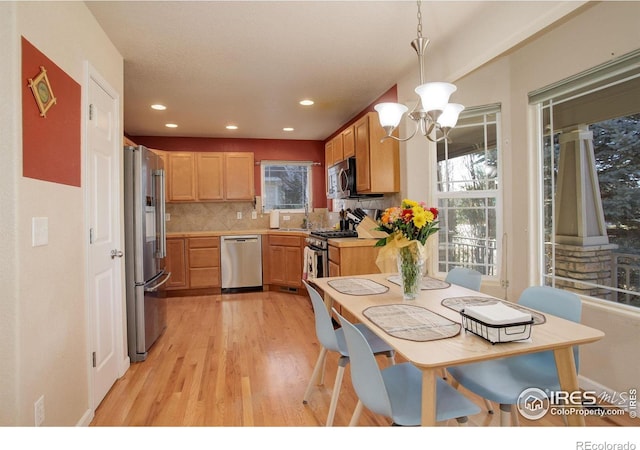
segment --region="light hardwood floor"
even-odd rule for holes
[[[325,383],[314,390],[308,404],[303,406],[302,397],[320,349],[315,335],[313,313],[309,299],[304,296],[275,292],[258,292],[168,299],[168,328],[152,348],[146,361],[132,364],[129,370],[112,388],[96,411],[92,426],[321,426],[325,424],[338,357],[332,353],[327,357]],[[334,426],[346,426],[357,402],[347,367],[336,415]],[[611,418],[587,417],[587,426],[639,426],[639,422],[626,416]],[[484,411],[470,418],[470,426],[499,425],[498,415],[486,414],[482,400],[467,393]],[[364,409],[359,426],[389,426],[391,421]],[[534,423],[521,418],[520,426],[562,426],[562,418],[548,415]],[[440,426],[457,426],[454,420]],[[386,359],[380,356],[381,365],[387,364]]]

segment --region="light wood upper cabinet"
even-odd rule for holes
[[[255,191],[254,182],[254,154],[250,152],[224,152],[225,200],[254,200]]]
[[[356,188],[359,193],[386,193],[399,192],[400,188],[399,146],[396,140],[390,139],[380,142],[385,133],[378,121],[376,113],[370,112],[354,123],[356,170]]]
[[[343,150],[343,138],[342,134],[339,134],[332,139],[333,144],[332,151],[332,164],[336,164],[344,159]]]
[[[196,161],[195,154],[190,152],[169,152],[168,165],[167,173],[168,187],[169,190],[168,201],[196,201],[196,179],[195,175],[196,167]]]
[[[168,201],[175,202],[218,201],[253,201],[255,193],[254,180],[254,154],[249,152],[167,152],[168,158],[167,172],[168,188]]]
[[[203,153],[196,153],[197,198],[201,201],[212,200],[224,200],[224,174],[223,170],[224,164],[224,153]]]
[[[342,132],[343,154],[343,159],[355,156],[355,132],[354,125],[351,125]]]

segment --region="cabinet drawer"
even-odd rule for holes
[[[219,267],[219,253],[218,249],[206,248],[191,248],[189,251],[189,268],[215,267]]]
[[[301,246],[301,238],[297,236],[276,236],[272,235],[268,237],[270,245],[285,246]]]
[[[333,262],[338,265],[340,264],[340,252],[339,248],[333,246],[329,246],[328,248],[328,252],[329,260]]]
[[[219,247],[220,237],[200,237],[196,238],[188,238],[189,244],[189,248],[196,248],[215,247]]]
[[[190,269],[189,273],[190,277],[190,288],[195,289],[195,288],[216,287],[220,287],[220,271],[218,267],[213,268],[200,268]]]

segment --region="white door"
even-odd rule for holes
[[[120,195],[119,171],[122,149],[119,122],[119,98],[94,70],[89,68],[88,84],[87,149],[86,175],[89,236],[88,257],[88,281],[90,350],[92,362],[92,407],[96,408],[119,376],[119,360],[123,358],[122,269],[120,221]]]

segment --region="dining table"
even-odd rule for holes
[[[454,366],[545,351],[553,351],[561,389],[568,392],[579,391],[573,347],[598,341],[604,337],[604,333],[594,328],[545,313],[537,315],[544,319],[532,325],[526,340],[494,343],[459,326],[457,333],[450,332],[444,336],[422,340],[412,335],[386,331],[380,325],[380,320],[373,322],[371,312],[382,310],[381,306],[428,313],[447,322],[461,323],[460,302],[469,299],[508,302],[486,294],[433,278],[424,278],[432,284],[425,283],[415,299],[405,300],[396,273],[379,273],[354,276],[314,278],[310,281],[323,292],[326,307],[331,311],[334,306],[346,317],[365,324],[377,335],[389,344],[397,353],[422,371],[422,408],[421,425],[434,426],[436,422],[436,381],[446,368]],[[585,426],[584,416],[575,407],[572,414],[567,416],[567,424],[571,426]]]

